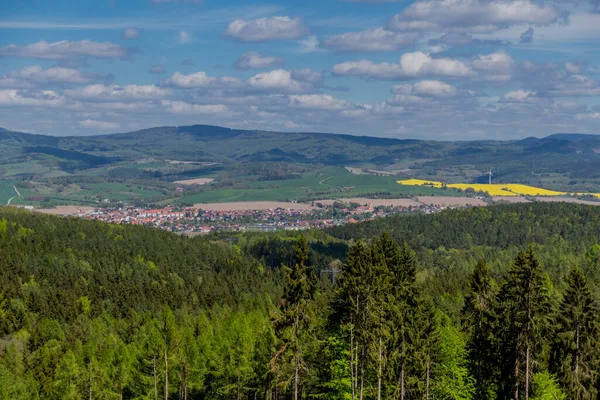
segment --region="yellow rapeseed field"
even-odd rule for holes
[[[463,190],[472,189],[477,192],[484,192],[492,196],[559,196],[568,195],[571,193],[555,191],[521,184],[447,184],[445,187]],[[399,180],[398,183],[402,185],[419,186],[426,186],[439,188],[443,187],[443,183],[436,181],[430,181],[415,179]],[[599,198],[600,198],[600,194],[591,194]],[[577,193],[574,195],[583,195],[583,193]]]

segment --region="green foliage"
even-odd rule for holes
[[[130,226],[113,226],[77,219],[59,218],[0,208],[0,287],[0,399],[101,399],[290,399],[297,393],[298,399],[507,399],[529,395],[531,399],[595,399],[598,395],[600,363],[595,241],[600,210],[579,206],[538,204],[447,212],[437,215],[400,218],[296,236],[291,233],[210,236],[190,239],[157,230]],[[524,236],[535,242],[523,252]]]
[[[470,374],[468,366],[468,354],[466,346],[466,338],[459,328],[454,326],[447,316],[442,316],[442,322],[440,330],[439,361],[435,371],[434,397],[438,399],[469,400],[475,397],[476,389],[475,380]]]
[[[529,397],[533,400],[564,400],[568,398],[561,390],[558,383],[554,376],[546,371],[541,372],[537,373],[533,376],[533,396]]]

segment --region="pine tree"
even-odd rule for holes
[[[499,394],[500,398],[510,398],[517,400],[521,398],[528,399],[531,393],[532,378],[543,354],[543,347],[547,338],[549,324],[550,302],[544,283],[541,267],[531,247],[519,254],[509,272],[508,278],[500,290],[496,311],[498,340],[496,349],[501,368],[501,378]]]
[[[569,398],[578,399],[596,399],[598,395],[597,389],[600,358],[598,340],[600,336],[600,324],[598,320],[598,306],[588,285],[587,280],[581,270],[574,268],[567,279],[568,286],[562,301],[554,322],[555,336],[551,360],[551,369],[558,377],[560,382]]]
[[[492,385],[492,372],[490,367],[493,363],[491,352],[491,340],[490,336],[493,329],[491,325],[491,304],[493,297],[492,284],[485,261],[481,260],[477,263],[470,282],[470,291],[465,297],[465,303],[462,312],[463,327],[468,336],[467,347],[470,370],[476,381],[476,399],[483,400],[491,397],[489,393]]]
[[[300,235],[294,248],[294,264],[291,268],[287,268],[287,279],[283,297],[281,302],[279,315],[273,321],[276,334],[282,343],[271,361],[272,370],[276,372],[286,356],[291,357],[293,399],[298,400],[300,396],[301,375],[303,375],[305,370],[303,350],[304,341],[313,322],[313,303],[317,285],[317,280],[312,267],[306,266],[308,258],[308,244],[305,235]]]

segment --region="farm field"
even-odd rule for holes
[[[402,186],[420,186],[440,188],[445,187],[452,189],[458,189],[463,191],[468,189],[472,189],[476,192],[484,192],[491,196],[498,197],[539,196],[557,196],[576,195],[580,196],[587,195],[591,195],[600,198],[600,194],[592,193],[572,193],[549,190],[537,187],[520,184],[444,184],[438,181],[431,181],[415,179],[409,179],[407,180],[399,180],[398,184]]]
[[[6,205],[9,199],[14,198],[11,202],[11,204],[18,204],[18,198],[17,194],[12,186],[16,183],[12,181],[0,181],[0,205]]]
[[[182,197],[185,204],[239,201],[306,201],[328,199],[366,197],[404,198],[418,196],[440,196],[449,195],[446,190],[434,187],[416,186],[401,186],[397,184],[397,180],[393,177],[366,175],[356,175],[341,167],[326,167],[308,172],[294,179],[276,180],[259,180],[244,182],[242,177],[237,177],[241,183],[234,182],[232,187],[223,188],[215,187],[209,190],[204,190]],[[467,195],[458,192],[451,195],[460,197]]]

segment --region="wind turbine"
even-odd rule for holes
[[[492,168],[490,168],[489,172],[488,172],[485,174],[489,176],[489,183],[491,186],[492,182],[492,176],[493,176],[492,172]]]

